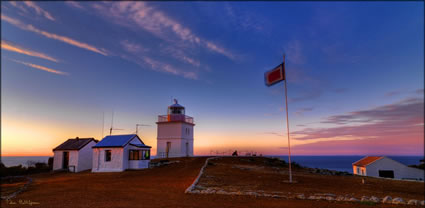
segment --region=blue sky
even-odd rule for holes
[[[67,138],[76,136],[101,138],[103,111],[105,115],[104,135],[110,126],[111,112],[115,112],[114,127],[126,129],[116,133],[133,133],[137,122],[152,125],[141,129],[145,142],[156,147],[156,116],[164,114],[173,97],[187,108],[186,113],[195,118],[195,153],[204,154],[212,150],[238,149],[273,154],[285,154],[282,148],[286,147],[283,83],[270,87],[264,86],[264,73],[280,63],[285,52],[288,86],[290,130],[299,133],[293,135],[294,154],[379,154],[374,145],[387,143],[383,140],[392,134],[377,135],[370,126],[378,123],[392,127],[394,118],[404,123],[408,120],[414,134],[389,139],[391,145],[381,154],[415,154],[423,155],[423,106],[423,97],[424,75],[424,2],[25,2],[2,2],[2,151],[6,154],[34,154],[49,155],[52,148]],[[323,136],[320,132],[340,130],[341,125],[367,129],[368,134],[337,133]],[[407,105],[411,111],[402,111],[403,118],[375,116],[374,111],[404,110]],[[326,121],[332,118],[345,115],[353,119],[344,124]],[[350,141],[329,151],[318,144]],[[370,118],[359,125],[354,115]],[[406,145],[394,153],[393,147]],[[316,133],[322,137],[310,140]],[[23,142],[29,145],[22,149]],[[371,145],[375,148],[362,148]]]

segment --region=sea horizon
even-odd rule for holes
[[[291,162],[296,163],[304,167],[326,169],[352,173],[352,163],[353,163],[368,155],[291,155]],[[34,162],[40,162],[47,163],[50,156],[1,156],[1,162],[7,167],[17,166],[20,165],[27,167],[29,163],[29,161]],[[420,164],[420,160],[425,158],[423,155],[384,155],[405,165],[416,165]],[[265,157],[276,157],[285,161],[288,161],[288,155],[262,155]],[[157,155],[152,155],[150,159],[155,159]],[[197,156],[216,156],[214,155],[194,155]]]

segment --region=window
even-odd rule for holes
[[[129,153],[129,160],[149,160],[150,158],[150,150],[130,150]]]
[[[140,151],[138,150],[130,150],[129,153],[129,160],[140,160]]]
[[[143,158],[141,159],[145,160],[149,160],[150,158],[150,150],[145,150],[141,151],[143,152],[142,156],[143,154]]]
[[[357,166],[357,174],[360,174],[361,176],[360,170],[359,166],[358,168]]]
[[[106,162],[111,161],[111,150],[105,150],[105,160]]]

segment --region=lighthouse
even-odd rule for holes
[[[157,157],[163,158],[176,157],[186,157],[193,156],[194,132],[194,119],[191,117],[185,115],[185,109],[182,105],[178,104],[178,100],[174,99],[174,104],[168,106],[167,115],[159,115],[157,125]]]

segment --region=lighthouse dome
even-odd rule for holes
[[[180,114],[184,115],[185,113],[185,109],[182,105],[178,104],[178,103],[177,99],[174,99],[174,104],[173,104],[169,106],[168,107],[168,115],[173,114]]]

